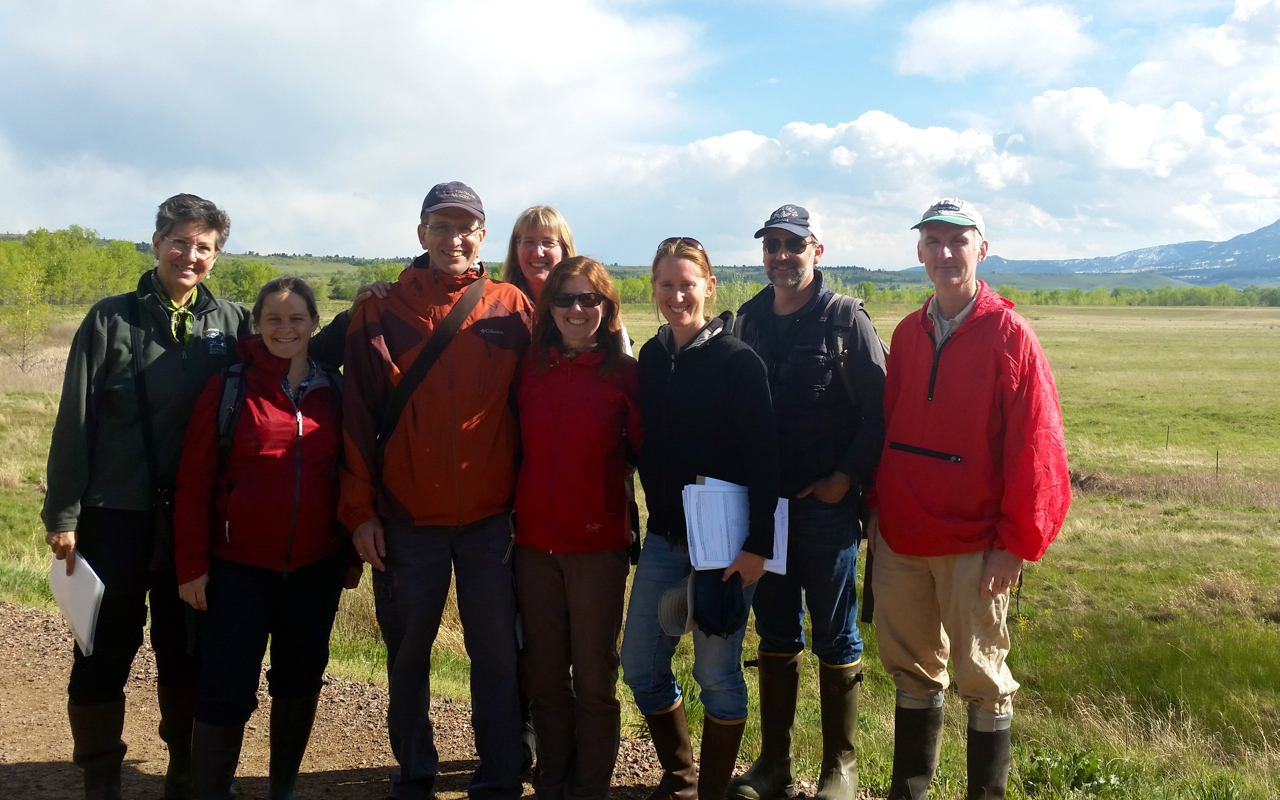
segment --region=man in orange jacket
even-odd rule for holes
[[[515,479],[516,422],[509,400],[510,385],[530,338],[531,305],[516,287],[490,280],[478,258],[485,235],[483,204],[466,184],[451,182],[434,186],[423,203],[417,235],[425,251],[401,275],[386,298],[367,301],[352,318],[347,338],[344,401],[345,464],[339,512],[362,559],[391,576],[397,615],[405,633],[390,673],[389,730],[400,772],[392,777],[390,796],[402,800],[426,800],[433,795],[438,762],[429,716],[431,654],[453,574],[470,668],[475,744],[481,761],[467,789],[470,798],[518,798],[523,791],[520,779],[522,728],[517,702],[516,609],[509,560],[511,537],[508,520]],[[384,417],[401,381],[471,284],[484,281],[483,294],[403,406],[393,430],[383,430]]]
[[[938,760],[949,655],[960,697],[968,706],[968,798],[1004,798],[1010,759],[1010,727],[1016,683],[1005,662],[1010,646],[1006,620],[1010,589],[1016,585],[1024,560],[1039,560],[1061,528],[1071,499],[1059,400],[1049,364],[1029,324],[975,275],[987,251],[983,218],[970,203],[948,197],[930,206],[919,223],[918,257],[937,291],[923,307],[904,318],[894,332],[884,393],[885,445],[876,477],[877,515],[868,539],[874,553],[873,585],[880,659],[897,687],[894,757],[889,800],[923,800]]]

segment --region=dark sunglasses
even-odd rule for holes
[[[570,308],[577,302],[582,308],[592,308],[598,306],[607,299],[603,294],[594,292],[580,294],[566,293],[555,293],[550,300],[554,306],[564,309]]]
[[[810,243],[806,237],[796,235],[783,240],[773,237],[765,237],[763,240],[763,246],[766,253],[773,254],[778,253],[784,245],[789,252],[796,254],[801,254],[809,247]]]
[[[660,249],[673,244],[677,245],[683,243],[688,245],[698,250],[705,252],[705,248],[698,240],[691,237],[671,237],[662,241],[659,246]]]

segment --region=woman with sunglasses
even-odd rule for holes
[[[749,533],[743,548],[721,577],[739,576],[746,605],[773,552],[774,521],[779,479],[776,435],[765,366],[756,354],[732,334],[732,312],[711,318],[716,280],[704,247],[694,239],[683,237],[664,240],[654,256],[651,280],[654,304],[666,323],[642,349],[639,357],[640,407],[647,438],[638,466],[648,509],[648,531],[632,586],[622,651],[623,676],[648,724],[664,775],[650,799],[717,800],[723,796],[734,767],[747,715],[747,694],[740,664],[745,625],[720,636],[693,629],[693,676],[699,684],[704,712],[700,765],[696,781],[685,708],[670,664],[680,637],[666,634],[659,621],[660,597],[691,573],[682,491],[700,477],[716,478],[748,487]]]
[[[631,531],[624,481],[630,470],[626,454],[639,449],[643,434],[637,404],[637,364],[624,353],[619,320],[620,298],[601,262],[579,256],[561,262],[548,274],[537,306],[532,345],[524,357],[518,394],[523,450],[515,503],[517,524],[514,569],[524,635],[522,677],[539,746],[533,785],[539,798],[605,798],[610,785],[620,737],[620,707],[615,690]]]

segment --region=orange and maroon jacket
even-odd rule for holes
[[[464,525],[510,509],[515,481],[515,453],[519,434],[508,392],[530,338],[531,304],[517,287],[488,279],[482,264],[462,276],[452,276],[431,268],[425,253],[403,271],[386,299],[370,298],[354,312],[348,331],[344,372],[344,456],[339,517],[350,530],[378,514],[386,522],[405,525]],[[408,401],[385,447],[381,470],[372,469],[381,417],[391,392],[466,288],[475,280],[487,280],[485,294]]]

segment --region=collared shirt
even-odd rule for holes
[[[953,318],[949,320],[943,317],[936,294],[931,299],[926,312],[935,327],[935,349],[941,348],[954,332],[963,324],[974,308],[977,298],[977,292],[968,304]]]
[[[192,309],[198,293],[193,291],[185,303],[178,305],[170,297],[159,280],[154,270],[151,274],[152,283],[160,300],[170,319],[171,330],[176,341],[185,344],[191,330],[194,317]]]
[[[310,383],[314,380],[317,374],[317,368],[314,360],[308,358],[309,372],[299,383],[296,390],[291,388],[287,374],[281,381],[281,385],[286,395],[291,398],[296,408],[300,405],[301,399]]]

